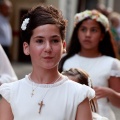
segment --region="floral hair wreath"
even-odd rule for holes
[[[26,18],[23,22],[21,26],[22,31],[23,30],[26,30],[27,26],[27,25],[29,22],[30,18]]]
[[[90,18],[95,20],[99,22],[105,27],[106,31],[110,30],[109,29],[109,22],[107,17],[98,11],[96,10],[86,10],[80,13],[77,13],[75,16],[75,27],[76,25],[76,24],[80,22],[85,19],[90,17]]]

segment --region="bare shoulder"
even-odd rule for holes
[[[9,103],[3,98],[0,100],[0,120],[13,120],[13,116],[11,108]]]
[[[83,102],[79,104],[76,115],[76,120],[84,120],[82,119],[87,120],[92,120],[92,113],[90,107],[88,98],[86,98]]]

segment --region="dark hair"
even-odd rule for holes
[[[63,18],[61,11],[51,5],[46,6],[44,5],[39,5],[35,7],[33,7],[30,11],[29,9],[28,13],[24,15],[21,22],[23,23],[23,21],[27,18],[29,18],[30,19],[28,24],[27,25],[25,30],[21,30],[21,36],[22,40],[27,42],[29,44],[31,36],[32,36],[33,32],[34,29],[39,26],[47,24],[53,24],[57,25],[60,31],[61,37],[63,41],[65,38],[66,25],[67,21]]]
[[[104,35],[104,37],[102,41],[100,41],[99,46],[99,50],[102,55],[105,55],[110,56],[116,58],[118,57],[117,49],[115,47],[115,40],[114,42],[113,37],[111,33],[109,32],[111,31],[105,31],[105,27],[99,22],[98,23],[99,25],[101,30]],[[78,37],[78,30],[82,23],[84,21],[88,19],[92,19],[91,18],[87,18],[77,24],[74,29],[72,35],[71,39],[70,40],[69,45],[67,47],[67,53],[61,60],[59,64],[59,70],[61,73],[63,69],[63,65],[66,60],[79,52],[81,49],[80,43]]]
[[[62,74],[67,76],[70,77],[70,76],[74,77],[75,80],[79,82],[78,83],[87,85],[88,86],[92,88],[93,88],[92,84],[92,80],[91,82],[91,86],[89,86],[89,81],[88,83],[89,74],[88,76],[87,72],[84,71],[84,70],[76,68],[72,68],[68,70],[62,72]],[[98,106],[96,100],[97,99],[92,99],[90,102],[90,105],[91,109],[93,112],[97,112],[98,111],[97,108],[98,110]]]

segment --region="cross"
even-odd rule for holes
[[[39,115],[40,113],[42,108],[44,104],[43,105],[43,100],[39,103],[37,104],[40,105],[39,111]]]

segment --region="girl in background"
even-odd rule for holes
[[[110,91],[114,90],[118,92],[120,92],[120,62],[117,58],[118,53],[116,53],[114,42],[113,38],[110,33],[110,29],[109,22],[106,16],[105,16],[98,11],[96,10],[86,10],[84,11],[76,14],[75,17],[75,25],[70,42],[67,48],[67,53],[62,59],[60,62],[59,66],[59,70],[60,72],[72,68],[80,68],[86,71],[90,76],[93,81],[93,85],[96,93],[96,96],[98,104],[98,113],[103,116],[107,117],[110,120],[115,120],[115,116],[114,113],[110,107],[110,102],[114,105],[118,107],[117,100]],[[110,88],[109,90],[108,92],[108,88]]]

